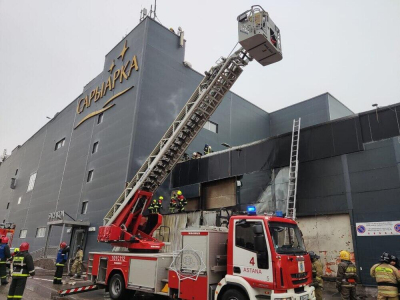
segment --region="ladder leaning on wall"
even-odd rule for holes
[[[299,140],[300,138],[300,128],[301,118],[297,119],[299,120],[294,119],[293,122],[292,137],[290,158],[289,173],[288,191],[286,211],[286,217],[295,220],[296,218],[296,200],[297,188],[298,166]]]

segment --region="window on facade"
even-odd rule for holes
[[[99,142],[95,142],[93,145],[92,154],[96,153],[98,149],[98,146]]]
[[[214,123],[210,121],[207,121],[204,126],[204,128],[215,133],[218,133],[218,124]]]
[[[103,119],[103,115],[104,117],[103,113],[100,113],[98,116],[97,124],[98,124],[102,123]]]
[[[88,201],[83,201],[85,202],[82,202],[81,214],[85,214],[87,213],[88,205]]]
[[[20,204],[21,203],[22,197],[19,197],[18,200],[18,204]]]
[[[38,229],[37,227],[36,233],[36,237],[38,238],[45,237],[46,229],[46,227],[39,227]]]
[[[34,174],[31,174],[28,185],[27,192],[32,191],[34,187],[37,173],[32,173]]]
[[[20,231],[20,233],[19,237],[22,238],[26,238],[27,234],[27,231],[28,230],[24,229]]]
[[[93,174],[94,170],[90,170],[88,173],[87,180],[87,182],[91,182],[93,178]]]
[[[63,139],[57,142],[55,146],[55,151],[59,149],[65,145],[65,138],[63,138]]]
[[[7,203],[7,208],[5,209],[9,209],[10,202]]]

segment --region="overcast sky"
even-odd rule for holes
[[[237,42],[237,16],[254,4],[261,4],[280,29],[282,35],[283,61],[264,68],[256,62],[249,65],[232,90],[241,96],[265,110],[271,112],[328,91],[356,113],[371,109],[373,102],[383,106],[400,102],[400,0],[323,1],[283,0],[258,1],[195,1],[159,0],[157,4],[157,19],[166,27],[183,28],[187,42],[185,59],[191,63],[194,69],[202,73],[210,68],[219,57],[228,54]],[[24,143],[47,122],[46,116],[52,117],[76,98],[87,83],[102,71],[105,55],[130,31],[138,24],[141,7],[149,8],[153,1],[91,0],[71,0],[65,1],[43,0],[0,0],[0,151],[6,148],[9,154],[17,145]]]

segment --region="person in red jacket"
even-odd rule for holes
[[[185,206],[187,205],[187,201],[186,198],[185,198],[180,190],[178,190],[177,195],[177,200],[178,212],[184,212],[185,210]]]

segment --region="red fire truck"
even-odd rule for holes
[[[108,289],[112,299],[128,299],[127,295],[138,291],[167,296],[178,299],[221,300],[235,299],[239,300],[254,299],[315,299],[314,288],[309,286],[312,281],[312,270],[310,258],[305,249],[301,234],[294,220],[273,216],[243,215],[230,217],[229,229],[219,227],[194,230],[185,230],[181,231],[182,239],[181,250],[174,253],[133,253],[95,252],[90,254],[89,272],[92,280]]]
[[[175,165],[238,78],[247,64],[254,59],[264,66],[280,61],[282,57],[281,41],[279,28],[273,23],[266,11],[259,6],[252,6],[251,9],[238,16],[238,31],[241,48],[227,58],[222,58],[209,70],[175,120],[132,180],[104,218],[104,226],[99,228],[98,240],[127,251],[113,252],[94,252],[89,254],[88,276],[96,286],[108,289],[112,299],[127,299],[128,295],[138,291],[188,300],[267,299],[295,299],[300,300],[315,299],[314,288],[309,286],[312,280],[311,262],[304,246],[301,234],[295,221],[281,216],[256,216],[254,206],[248,215],[237,215],[230,218],[228,228],[215,227],[181,231],[182,240],[175,253],[161,253],[164,243],[154,238],[153,233],[162,224],[162,216],[158,214],[144,215],[154,193],[167,177]]]

